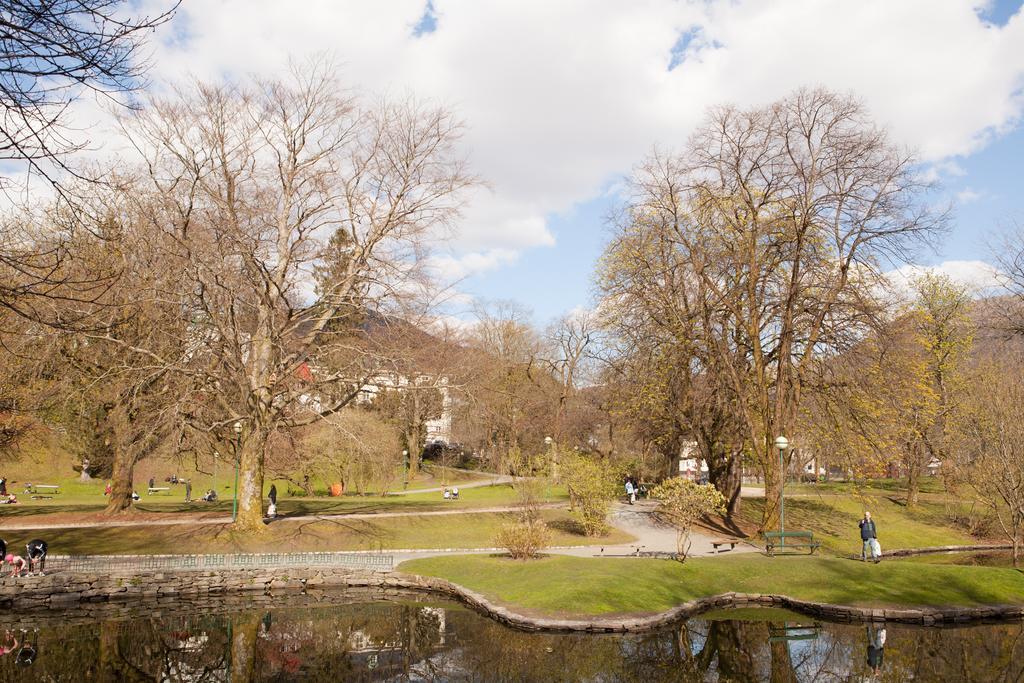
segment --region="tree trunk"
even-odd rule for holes
[[[912,463],[908,468],[908,487],[906,499],[906,507],[909,509],[915,507],[918,503],[920,484],[920,480],[922,475],[921,468],[917,463]]]
[[[241,445],[241,454],[238,477],[238,513],[235,527],[240,531],[251,533],[258,533],[267,529],[264,523],[263,494],[264,473],[263,468],[267,436],[262,430],[256,429],[249,433]]]
[[[763,467],[765,496],[764,507],[761,524],[759,530],[760,532],[778,530],[780,521],[779,510],[779,495],[782,490],[782,473],[774,459],[770,458]]]
[[[739,512],[741,499],[740,494],[742,479],[742,468],[738,454],[729,454],[713,465],[709,460],[709,480],[724,497],[727,504],[726,517],[731,519]]]
[[[106,514],[117,514],[128,510],[133,502],[131,496],[133,489],[133,475],[136,458],[126,450],[121,448],[114,448],[111,485],[112,489],[105,511]]]

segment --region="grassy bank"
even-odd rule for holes
[[[299,515],[404,512],[483,508],[513,505],[517,500],[517,493],[510,484],[460,488],[460,496],[458,501],[445,501],[440,492],[427,492],[385,496],[297,497],[279,496],[278,511],[280,515]],[[66,523],[77,521],[100,521],[105,518],[101,514],[106,501],[100,490],[87,496],[59,494],[47,500],[29,500],[24,496],[18,496],[23,501],[16,505],[0,506],[0,529],[5,523],[24,525],[29,517],[41,524]],[[204,492],[193,488],[193,503],[183,502],[183,488],[178,486],[173,496],[143,494],[135,509],[149,515],[172,514],[205,515],[230,513],[232,488],[222,493],[218,502],[211,504],[198,500]],[[545,502],[558,502],[568,500],[564,488],[553,487],[547,491]]]
[[[692,559],[683,564],[667,560],[586,558],[551,556],[537,561],[523,562],[495,556],[450,556],[420,559],[402,563],[401,571],[444,578],[479,592],[489,598],[531,612],[552,615],[600,615],[656,613],[694,598],[730,592],[785,594],[792,597],[835,604],[870,606],[968,606],[1024,602],[1024,575],[1011,569],[883,562],[878,565],[833,558],[801,557],[766,558],[760,555],[742,555],[730,557]]]
[[[876,523],[883,552],[887,549],[974,544],[979,540],[951,523],[946,515],[944,504],[936,499],[922,500],[914,509],[907,509],[903,502],[903,495],[886,487],[856,487],[831,484],[820,493],[807,493],[785,498],[786,530],[806,530],[814,532],[816,539],[820,540],[825,551],[838,554],[860,553],[861,545],[858,524],[865,510],[870,511]],[[745,527],[756,527],[761,518],[765,500],[758,498],[745,498],[742,502],[740,516]]]
[[[496,513],[476,513],[459,515],[386,517],[379,519],[343,519],[294,521],[280,520],[268,525],[264,533],[254,538],[235,534],[228,524],[180,524],[122,527],[101,527],[3,531],[3,537],[15,549],[35,537],[46,539],[52,554],[180,554],[203,553],[368,550],[407,548],[477,548],[494,546],[494,537],[501,525],[513,519],[513,515]],[[586,545],[594,543],[626,543],[633,539],[617,529],[608,536],[595,539],[583,536],[569,513],[558,510],[545,510],[542,514],[554,530],[552,543],[556,545]]]

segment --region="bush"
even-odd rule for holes
[[[504,525],[499,531],[495,540],[497,545],[508,550],[513,559],[528,559],[537,557],[541,551],[549,545],[551,540],[551,531],[542,520],[524,521]]]
[[[651,491],[651,496],[659,501],[658,515],[677,529],[677,554],[679,561],[684,561],[690,548],[690,530],[698,518],[712,514],[725,514],[725,500],[721,493],[712,485],[700,485],[680,477],[674,477],[664,481]]]
[[[572,505],[578,511],[584,532],[588,536],[602,535],[608,531],[607,517],[612,503],[618,493],[618,476],[616,471],[603,462],[583,455],[573,455],[566,458],[563,463],[563,480],[568,488]]]

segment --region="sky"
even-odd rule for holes
[[[896,143],[915,152],[924,170],[941,184],[936,200],[953,203],[954,228],[935,253],[921,253],[918,265],[935,267],[977,285],[991,281],[991,236],[1017,221],[1024,227],[1024,17],[1020,0],[774,0],[691,1],[687,0],[389,0],[383,3],[360,0],[185,0],[175,19],[153,36],[151,87],[158,91],[187,76],[212,79],[281,74],[291,59],[327,52],[336,59],[341,84],[375,96],[414,96],[446,104],[466,123],[463,145],[471,166],[487,185],[475,191],[453,237],[439,247],[437,263],[458,285],[458,307],[466,311],[474,300],[516,300],[529,308],[540,325],[560,314],[592,304],[592,272],[606,240],[605,217],[621,199],[622,181],[653,147],[679,149],[709,106],[725,103],[747,106],[766,104],[801,86],[822,86],[857,95]],[[167,2],[142,0],[141,5],[156,8]]]

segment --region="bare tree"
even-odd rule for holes
[[[187,365],[149,346],[135,346],[111,334],[94,334],[92,340],[136,353],[155,366],[189,377],[196,394],[186,421],[194,431],[215,442],[234,443],[234,424],[240,429],[239,527],[248,530],[261,530],[264,461],[272,434],[313,423],[348,406],[381,367],[367,328],[369,315],[385,315],[416,288],[428,242],[458,213],[461,191],[473,182],[454,149],[460,125],[447,110],[411,101],[367,105],[344,91],[328,74],[329,65],[321,61],[293,69],[291,80],[217,86],[197,83],[124,118],[124,129],[144,160],[145,181],[132,191],[138,210],[151,227],[159,257],[155,266],[175,275],[168,288],[150,287],[138,293],[141,298],[171,303],[187,324],[177,346],[189,349]],[[313,296],[314,273],[320,273]]]
[[[608,295],[613,302],[639,273],[646,288],[636,294],[662,303],[657,323],[695,329],[696,362],[733,395],[746,446],[766,479],[766,502],[762,530],[776,526],[778,495],[784,474],[771,448],[775,436],[794,430],[807,374],[817,354],[833,353],[852,342],[870,309],[874,285],[885,261],[906,256],[911,245],[931,237],[944,225],[944,215],[931,213],[920,199],[925,188],[911,158],[893,146],[854,99],[819,90],[801,90],[770,106],[748,110],[725,107],[715,109],[679,155],[654,154],[634,175],[633,197],[612,249],[623,248],[605,266],[620,275]]]
[[[1,0],[0,5],[0,98],[3,108],[3,124],[0,128],[0,159],[26,162],[32,170],[59,187],[61,182],[54,174],[55,170],[77,174],[68,164],[68,156],[84,147],[69,134],[67,117],[70,104],[87,90],[113,100],[139,88],[146,65],[140,54],[145,35],[171,18],[178,3],[169,4],[169,9],[154,16],[130,16],[127,0]]]

